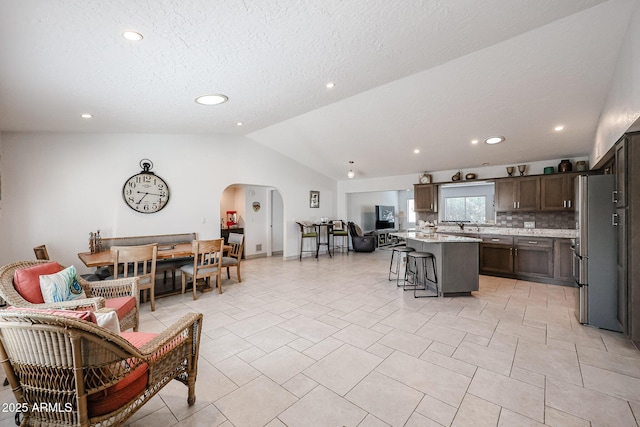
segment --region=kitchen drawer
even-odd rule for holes
[[[482,238],[483,243],[511,245],[513,244],[513,238],[512,236],[500,235],[483,235]]]
[[[522,246],[528,246],[549,247],[553,247],[553,238],[548,238],[526,237],[515,237],[515,245]]]

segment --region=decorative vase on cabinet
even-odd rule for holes
[[[569,161],[571,160],[566,159],[561,161],[558,166],[558,172],[571,172],[572,170],[572,163]]]

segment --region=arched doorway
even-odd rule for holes
[[[250,258],[269,256],[282,256],[283,252],[284,230],[284,213],[283,200],[278,190],[270,186],[245,184],[234,184],[227,187],[223,192],[220,202],[221,236],[226,236],[230,232],[242,232],[245,236],[245,257]]]

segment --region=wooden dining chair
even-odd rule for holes
[[[227,277],[230,278],[230,267],[236,267],[236,274],[238,282],[242,282],[241,277],[240,267],[242,258],[244,243],[244,235],[239,233],[230,233],[229,235],[228,242],[231,247],[226,256],[222,257],[222,267],[226,269],[227,273]]]
[[[185,293],[187,277],[191,277],[193,282],[193,299],[197,300],[196,287],[196,283],[198,279],[204,279],[210,288],[211,286],[211,278],[216,276],[216,285],[222,294],[221,283],[222,260],[223,254],[223,239],[216,239],[214,240],[196,240],[192,242],[193,264],[185,265],[180,268],[182,275],[182,293]]]
[[[148,244],[150,245],[130,246],[113,246],[110,248],[114,271],[114,277],[139,277],[138,289],[143,291],[143,302],[147,302],[147,293],[150,293],[151,306],[151,310],[155,312],[155,280],[157,253],[157,244]]]

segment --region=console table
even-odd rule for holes
[[[371,233],[376,236],[376,247],[380,247],[392,245],[398,243],[398,237],[391,235],[399,231],[395,229],[383,229],[379,230],[376,230]]]

